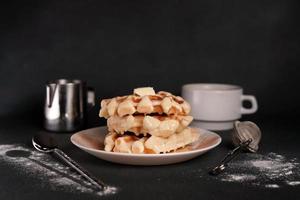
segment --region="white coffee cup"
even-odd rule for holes
[[[200,121],[195,121],[196,125],[206,129],[215,130],[221,130],[232,129],[234,121],[240,119],[243,114],[251,114],[256,112],[258,107],[257,102],[255,97],[251,95],[243,95],[243,90],[240,86],[225,84],[201,83],[197,83],[193,84],[187,84],[182,87],[182,97],[186,99],[190,103],[191,107],[191,114],[195,119]],[[247,108],[243,107],[243,101],[249,101],[251,104],[251,108]]]

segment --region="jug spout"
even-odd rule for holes
[[[58,84],[50,83],[46,85],[46,105],[50,108],[51,108],[54,100],[54,97],[57,96],[56,91],[57,93],[56,89],[57,85]]]

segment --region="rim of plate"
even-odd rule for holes
[[[214,148],[219,145],[222,141],[222,138],[216,133],[203,129],[196,127],[194,128],[197,128],[201,130],[199,131],[204,131],[209,134],[217,136],[218,139],[216,143],[215,144],[208,147],[194,150],[183,152],[164,153],[162,154],[138,154],[130,153],[132,154],[127,153],[115,152],[108,152],[103,150],[90,148],[83,146],[75,142],[73,138],[74,138],[76,134],[79,134],[85,131],[95,129],[99,129],[106,128],[106,126],[98,126],[100,127],[96,127],[88,129],[83,130],[73,134],[70,138],[71,142],[76,146],[83,149],[100,153],[108,155],[115,155],[129,157],[166,157],[183,155],[200,152],[209,150]],[[82,133],[85,134],[87,133]]]

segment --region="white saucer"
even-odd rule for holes
[[[221,137],[217,134],[203,129],[199,129],[200,139],[191,145],[186,146],[184,149],[179,150],[175,152],[163,154],[133,154],[112,152],[108,152],[104,151],[104,143],[103,145],[104,138],[107,133],[107,128],[103,126],[85,130],[78,132],[71,136],[71,142],[78,147],[84,151],[95,156],[104,160],[116,163],[134,165],[160,165],[171,164],[186,161],[196,157],[212,149],[221,143]]]
[[[233,127],[234,121],[219,121],[221,122],[215,121],[207,121],[193,120],[193,123],[192,121],[191,126],[197,127],[201,127],[208,130],[216,131],[220,131],[233,129]]]

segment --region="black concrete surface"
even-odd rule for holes
[[[70,134],[61,135],[57,134],[53,136],[60,142],[56,143],[68,154],[97,177],[112,185],[116,186],[120,189],[117,194],[108,196],[101,197],[90,194],[60,190],[55,191],[43,186],[44,184],[38,178],[39,174],[36,174],[37,177],[29,176],[11,167],[4,162],[0,164],[0,199],[5,199],[9,200],[16,199],[32,200],[39,199],[97,199],[242,199],[246,200],[259,199],[300,199],[300,186],[286,186],[275,189],[269,189],[262,187],[256,187],[247,183],[223,182],[217,177],[212,177],[207,173],[210,168],[220,161],[223,157],[232,147],[230,137],[230,131],[222,131],[218,133],[222,136],[223,141],[218,147],[207,153],[195,159],[182,163],[163,166],[134,166],[114,164],[99,159],[84,152],[72,145],[69,141]],[[299,120],[280,120],[266,119],[258,122],[262,130],[263,134],[259,152],[261,154],[266,154],[270,152],[274,152],[283,155],[288,158],[300,158],[299,146],[300,138]],[[19,121],[6,121],[4,126],[0,126],[0,144],[13,144],[18,143],[30,146],[31,136],[38,133],[43,134],[52,134],[34,126],[23,124]],[[241,154],[238,159],[242,159],[248,154]]]

